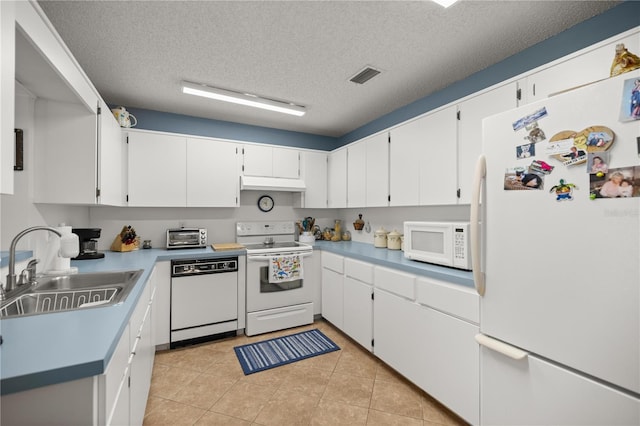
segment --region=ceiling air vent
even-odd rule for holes
[[[380,71],[371,67],[366,67],[361,71],[351,78],[350,81],[359,84],[363,84],[380,73]]]

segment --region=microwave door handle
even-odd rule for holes
[[[472,191],[470,214],[470,243],[472,266],[472,271],[475,287],[477,292],[480,296],[484,296],[485,292],[485,275],[481,268],[481,259],[482,255],[481,250],[480,208],[483,183],[486,177],[486,157],[481,154],[476,163]]]

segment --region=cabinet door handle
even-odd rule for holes
[[[513,346],[507,344],[498,340],[482,334],[476,334],[475,339],[480,345],[504,355],[515,360],[522,360],[528,357],[528,352],[522,350]]]

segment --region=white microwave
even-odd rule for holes
[[[404,256],[409,259],[441,265],[467,270],[471,270],[471,263],[469,233],[469,222],[416,222],[404,222]]]

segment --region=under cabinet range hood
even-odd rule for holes
[[[263,190],[289,192],[304,192],[306,188],[304,180],[300,179],[295,179],[271,177],[247,176],[241,176],[240,185],[240,190]]]

